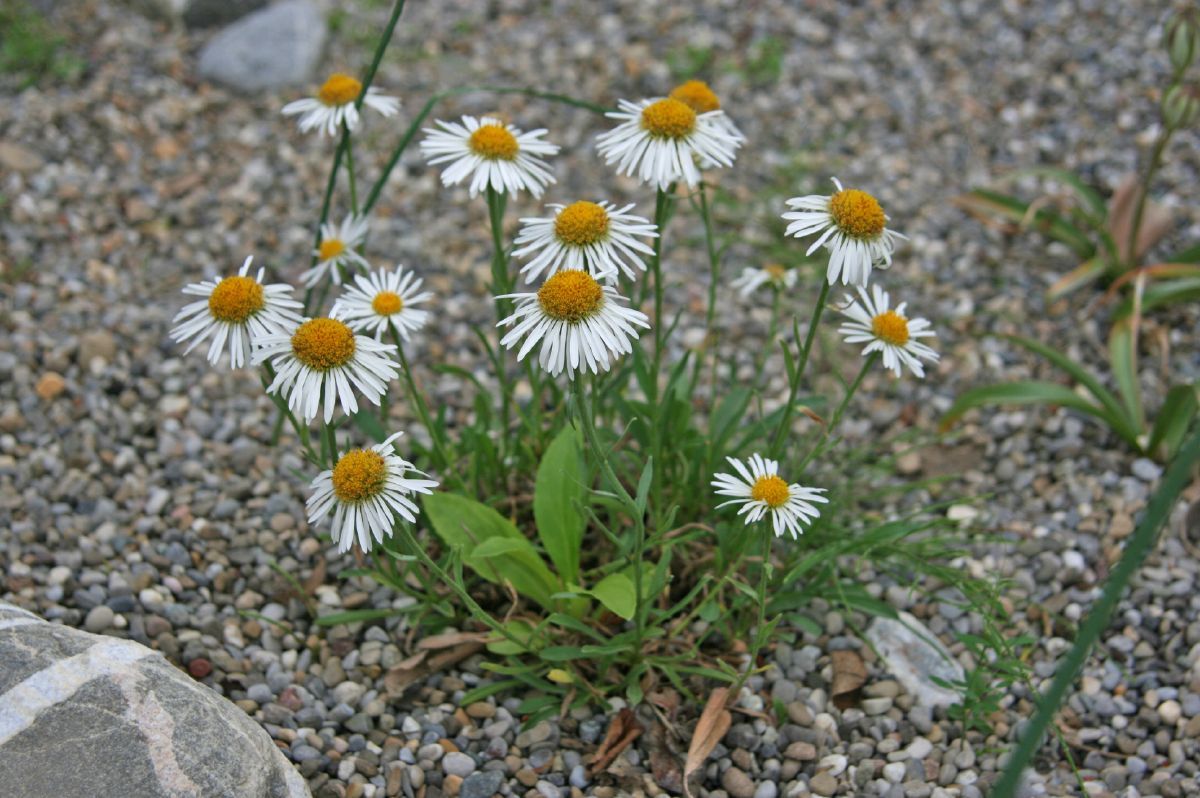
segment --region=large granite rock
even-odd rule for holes
[[[0,794],[30,798],[95,798],[101,796],[137,798],[310,798],[303,779],[259,726],[234,705],[167,662],[161,655],[137,643],[52,624],[18,608],[0,601]]]
[[[917,703],[933,707],[946,707],[961,701],[961,695],[955,690],[938,684],[933,678],[952,684],[964,680],[964,670],[932,632],[911,614],[901,611],[896,619],[877,617],[866,630],[866,636],[881,657],[884,669],[895,676]]]
[[[287,0],[262,9],[242,18],[216,35],[201,51],[199,59],[199,74],[204,78],[216,81],[243,91],[258,91],[311,81],[328,33],[326,22],[318,6],[310,0]]]

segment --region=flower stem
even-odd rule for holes
[[[495,301],[498,323],[507,317],[511,311],[511,300],[497,298],[511,292],[508,265],[503,238],[503,219],[506,203],[506,195],[496,191],[489,184],[486,194],[493,245],[492,272],[493,294],[497,297]],[[512,411],[512,385],[504,363],[503,347],[498,346],[497,357],[498,364],[497,375],[500,385],[501,413],[501,425],[500,448],[502,453],[506,452]]]
[[[1137,245],[1151,183],[1154,175],[1161,165],[1165,149],[1173,132],[1172,128],[1166,127],[1159,135],[1156,141],[1147,165],[1146,171],[1141,180],[1136,203],[1130,225],[1126,256],[1128,269],[1137,269]]]
[[[344,128],[344,136],[346,144],[346,169],[348,176],[352,212],[356,215],[358,214],[358,204],[355,169],[353,153],[352,137],[350,135],[348,127],[343,122]]]
[[[634,575],[633,579],[636,599],[634,618],[635,624],[635,650],[640,654],[645,631],[646,617],[643,590],[643,562],[646,538],[645,512],[629,494],[613,469],[597,435],[592,412],[578,387],[573,385],[570,390],[577,423],[582,429],[586,440],[598,462],[603,475],[617,493],[619,499],[631,516],[634,526],[634,548],[633,553]]]
[[[443,437],[439,428],[433,424],[424,396],[417,386],[404,350],[403,342],[394,323],[389,321],[389,329],[397,350],[402,372],[411,402],[418,417],[429,433],[434,450],[439,460],[438,465],[444,475],[452,479],[463,489],[466,487],[457,471],[452,468],[455,460],[447,441]]]
[[[756,593],[756,616],[755,633],[748,651],[749,659],[746,669],[741,672],[731,691],[736,701],[741,689],[754,668],[758,652],[764,643],[766,636],[766,598],[771,572],[770,560],[772,533],[769,524],[762,523],[762,557],[758,587]]]
[[[811,316],[807,333],[794,371],[790,378],[789,395],[778,425],[772,439],[770,450],[770,459],[778,459],[778,454],[790,425],[795,401],[803,375],[808,362],[818,325],[824,309],[831,284],[822,277],[822,286],[815,307]]]
[[[714,399],[716,387],[716,371],[718,355],[715,338],[716,295],[720,277],[720,257],[716,245],[710,207],[708,202],[705,182],[701,181],[699,185],[699,199],[700,213],[705,232],[705,240],[710,270],[710,276],[705,325],[704,348],[694,364],[691,383],[693,392],[698,385],[706,354],[711,353],[710,383]]]
[[[856,377],[847,390],[841,402],[826,426],[820,438],[801,462],[797,469],[798,473],[802,472],[805,466],[815,458],[826,451],[830,437],[835,433],[846,408],[860,386],[868,371],[881,358],[881,353],[877,351],[871,353],[865,360]]]

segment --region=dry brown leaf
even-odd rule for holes
[[[687,797],[691,795],[688,781],[693,773],[698,770],[730,728],[732,721],[732,717],[726,706],[729,688],[719,687],[711,693],[693,733],[684,768],[684,792]]]
[[[420,650],[431,650],[449,648],[466,643],[478,643],[485,644],[490,641],[490,635],[482,632],[450,632],[426,637],[419,641],[416,646]]]
[[[647,745],[651,772],[657,786],[676,794],[685,791],[684,780],[678,755],[673,751],[668,738],[668,730],[661,720],[657,719],[649,732]]]
[[[485,643],[479,641],[466,641],[431,654],[425,649],[397,664],[388,670],[384,678],[385,689],[390,697],[395,698],[402,694],[407,687],[433,673],[451,666],[482,650]]]
[[[867,674],[862,657],[854,650],[838,650],[831,653],[833,673],[831,696],[836,707],[843,710],[856,705],[859,701],[862,685],[866,682]]]
[[[1107,226],[1118,254],[1123,258],[1128,253],[1133,217],[1140,191],[1140,184],[1137,176],[1132,174],[1125,177],[1109,200]],[[1173,218],[1169,209],[1151,200],[1146,201],[1134,256],[1134,261],[1139,261],[1143,255],[1169,231]]]
[[[303,581],[302,586],[307,596],[312,596],[318,587],[325,583],[327,570],[325,558],[322,556],[318,561],[312,572],[308,578]]]
[[[588,768],[589,775],[592,776],[606,769],[626,747],[642,734],[643,728],[632,711],[627,707],[621,709],[610,725],[603,740],[592,758]]]

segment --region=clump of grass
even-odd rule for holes
[[[19,91],[47,79],[57,82],[72,82],[81,75],[85,67],[84,61],[67,49],[65,39],[44,16],[25,0],[0,0],[0,84]]]

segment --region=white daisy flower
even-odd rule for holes
[[[310,97],[288,103],[282,110],[283,115],[299,115],[299,128],[303,133],[316,128],[321,135],[336,135],[343,123],[352,133],[357,127],[361,118],[356,103],[362,91],[362,83],[351,76],[334,72],[319,89],[316,97]],[[379,94],[375,88],[369,88],[362,103],[386,117],[395,116],[400,106],[398,98]]]
[[[418,508],[409,496],[415,493],[429,494],[440,483],[429,479],[416,479],[405,476],[409,472],[424,476],[422,472],[394,452],[393,441],[404,433],[396,432],[380,444],[368,448],[349,450],[338,459],[333,469],[322,472],[311,483],[312,492],[306,503],[309,524],[316,524],[332,511],[331,535],[340,552],[346,553],[355,541],[364,553],[370,551],[374,542],[382,543],[383,539],[392,535],[397,515],[410,523],[415,523]]]
[[[619,272],[634,280],[637,271],[645,271],[646,267],[639,254],[652,255],[653,249],[635,236],[657,237],[656,226],[644,218],[628,213],[633,204],[618,209],[609,202],[578,201],[569,205],[553,204],[547,206],[555,211],[553,218],[535,217],[521,219],[522,227],[515,241],[514,257],[535,256],[520,270],[530,282],[546,271],[548,276],[564,269],[581,269],[615,284]]]
[[[769,284],[777,290],[790,289],[795,285],[797,278],[797,269],[787,269],[779,264],[771,263],[761,268],[746,267],[740,276],[732,282],[733,287],[737,288],[742,297],[747,297],[764,284]]]
[[[770,514],[775,535],[780,538],[786,530],[796,539],[803,531],[803,525],[813,523],[821,515],[813,503],[827,503],[828,499],[821,495],[826,490],[821,488],[808,488],[796,483],[788,484],[778,474],[778,461],[766,459],[757,453],[751,455],[747,465],[732,457],[726,458],[738,474],[716,473],[711,484],[718,495],[736,497],[719,505],[717,509],[731,505],[741,505],[738,515],[746,514],[746,524],[755,523]]]
[[[705,113],[722,109],[719,99],[706,82],[699,80],[690,80],[675,87],[669,94],[670,98],[679,100],[690,106],[696,113]],[[737,139],[737,146],[741,146],[745,140],[744,136],[730,117],[726,113],[716,118],[728,134]]]
[[[562,270],[548,278],[538,292],[506,295],[498,298],[511,298],[517,301],[515,312],[496,326],[513,326],[499,342],[504,346],[512,349],[521,338],[526,338],[518,353],[519,361],[540,341],[539,362],[542,369],[556,376],[565,369],[568,379],[573,379],[577,371],[601,372],[610,369],[610,357],[632,352],[631,339],[638,339],[637,327],[650,328],[646,314],[619,304],[625,301],[611,286],[603,286],[584,270]]]
[[[597,142],[599,152],[610,165],[615,163],[618,174],[636,175],[642,182],[650,182],[663,189],[680,179],[692,188],[700,182],[701,176],[697,161],[706,168],[731,166],[741,140],[727,131],[721,110],[698,113],[686,103],[677,98],[644,99],[638,103],[620,100],[619,111],[605,114],[622,122],[617,127],[599,136]]]
[[[498,193],[527,190],[535,197],[540,197],[545,186],[556,181],[548,165],[539,156],[556,154],[560,147],[539,139],[548,131],[541,129],[524,132],[495,118],[464,116],[461,123],[436,121],[441,130],[425,128],[427,136],[419,146],[431,166],[449,162],[442,174],[443,185],[456,185],[471,175],[470,196],[474,197],[489,186]]]
[[[339,403],[347,416],[357,413],[358,405],[352,386],[357,387],[370,402],[378,406],[389,381],[399,375],[398,367],[389,357],[397,348],[354,333],[344,321],[328,318],[307,319],[292,331],[266,335],[255,341],[257,349],[252,358],[256,364],[270,360],[277,373],[267,392],[286,397],[290,408],[309,423],[318,416],[324,396],[324,421],[328,424],[332,419],[335,405]]]
[[[319,246],[312,254],[318,259],[316,265],[301,274],[300,279],[305,286],[310,288],[317,285],[327,273],[335,285],[341,285],[343,268],[351,266],[369,268],[368,262],[357,250],[365,241],[369,228],[366,218],[351,213],[346,216],[340,224],[326,223],[321,225]]]
[[[256,277],[247,276],[253,257],[246,258],[237,275],[188,285],[183,290],[183,294],[206,297],[183,307],[174,318],[175,326],[169,336],[178,343],[194,338],[186,349],[185,355],[213,334],[207,357],[210,363],[217,365],[228,342],[231,368],[240,368],[251,361],[251,345],[270,333],[282,331],[299,322],[301,317],[294,310],[302,307],[301,303],[288,298],[293,290],[288,284],[262,285],[264,270],[260,268]]]
[[[845,189],[837,178],[832,179],[838,191],[831,196],[810,195],[788,199],[786,204],[795,211],[782,214],[782,218],[790,221],[785,234],[798,238],[817,233],[821,234],[806,252],[810,254],[823,245],[831,251],[826,277],[830,285],[836,284],[840,276],[842,284],[866,285],[873,267],[886,268],[891,265],[891,256],[897,241],[908,237],[886,228],[887,217],[878,201],[872,195],[857,189]]]
[[[931,323],[923,318],[908,319],[905,315],[906,303],[901,303],[893,310],[889,308],[889,295],[877,285],[872,287],[873,298],[862,286],[857,289],[861,304],[848,294],[845,299],[847,307],[840,312],[852,319],[837,330],[847,343],[869,343],[862,351],[863,356],[875,351],[881,351],[883,364],[898,377],[902,375],[902,366],[907,366],[919,378],[925,376],[921,359],[936,362],[939,358],[938,352],[914,339],[935,336],[935,332],[929,328]]]
[[[429,312],[413,307],[432,298],[432,292],[419,292],[423,281],[410,271],[406,273],[400,264],[393,272],[383,270],[355,277],[355,286],[348,287],[332,308],[331,317],[344,321],[357,332],[374,330],[376,340],[380,340],[390,323],[394,324],[400,336],[407,341],[410,333],[420,330],[428,321]]]

